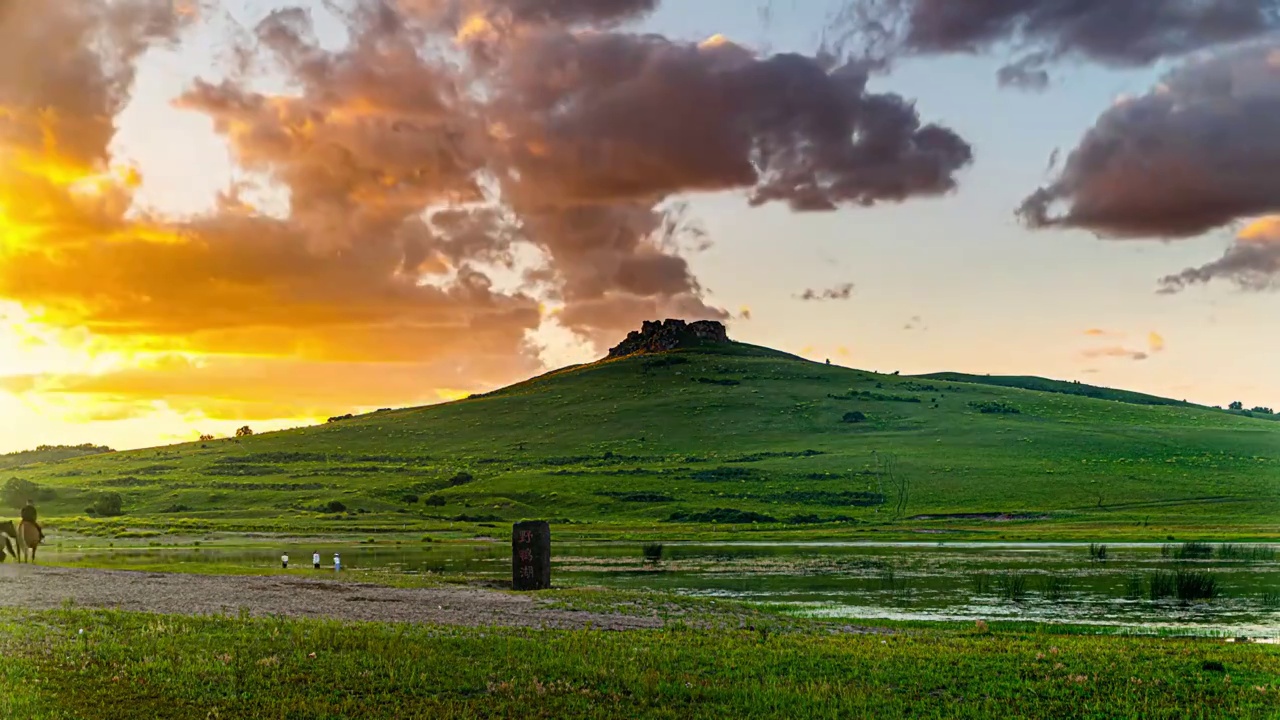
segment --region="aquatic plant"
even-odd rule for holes
[[[1162,546],[1162,556],[1178,560],[1197,559],[1207,559],[1212,557],[1213,547],[1207,543],[1196,541],[1189,541],[1179,545],[1166,544]]]
[[[993,585],[992,575],[988,573],[977,573],[971,576],[971,581],[974,594],[983,595],[991,593]]]
[[[1132,600],[1137,600],[1141,598],[1143,594],[1143,580],[1141,576],[1136,574],[1132,574],[1126,577],[1125,588],[1125,598]]]
[[[1107,553],[1108,549],[1106,544],[1100,544],[1090,543],[1089,550],[1090,559],[1097,561],[1105,561],[1107,558]]]
[[[1178,570],[1174,575],[1175,593],[1178,599],[1184,603],[1199,600],[1210,600],[1218,594],[1218,584],[1216,576],[1208,572],[1196,570]]]
[[[1149,590],[1149,596],[1151,600],[1156,601],[1173,596],[1175,590],[1174,573],[1168,571],[1158,570],[1150,575],[1148,584]]]
[[[1027,576],[1023,573],[1007,571],[996,577],[996,588],[1000,596],[1004,599],[1018,602],[1024,599],[1026,595]]]
[[[1217,553],[1218,558],[1222,560],[1238,560],[1254,562],[1271,562],[1276,560],[1278,554],[1274,546],[1265,545],[1241,544],[1225,543],[1218,546]]]
[[[890,567],[881,572],[879,579],[880,590],[896,596],[906,593],[908,589],[907,580],[898,578],[894,569]]]
[[[1063,599],[1069,590],[1070,584],[1070,578],[1065,575],[1050,573],[1040,577],[1040,589],[1042,596],[1049,600],[1055,601]]]
[[[1261,604],[1264,609],[1280,609],[1280,591],[1266,591],[1261,597]]]

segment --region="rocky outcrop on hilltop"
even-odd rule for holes
[[[687,347],[726,343],[730,343],[725,326],[717,321],[697,321],[690,323],[675,319],[667,319],[663,321],[645,321],[640,331],[633,331],[618,345],[610,350],[608,357],[612,359],[640,353],[660,353]]]

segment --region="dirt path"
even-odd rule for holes
[[[618,630],[662,627],[662,618],[553,609],[533,597],[473,588],[391,588],[375,585],[275,576],[214,576],[52,567],[4,563],[0,565],[0,607],[55,610],[70,600],[78,607],[179,614],[237,613],[246,608],[254,616],[278,615],[364,621],[407,622],[453,625],[482,626],[494,625],[542,628],[575,628],[590,627]]]

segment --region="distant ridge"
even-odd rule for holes
[[[917,376],[923,379],[956,382],[963,382],[1069,395],[1141,405],[1188,407],[1205,407],[1198,404],[1130,391],[1115,389],[1069,381],[1062,381],[1033,376],[1002,376],[974,375],[950,372],[943,372]]]

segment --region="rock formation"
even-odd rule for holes
[[[689,324],[682,320],[668,319],[663,321],[644,321],[641,330],[632,332],[618,345],[610,350],[608,358],[617,358],[640,353],[659,353],[686,347],[730,342],[724,325],[717,321],[697,321]]]

